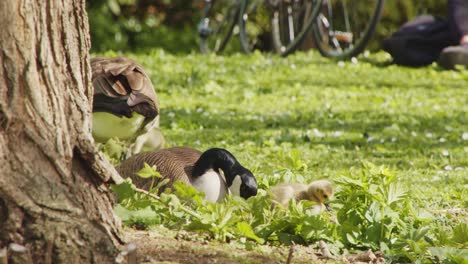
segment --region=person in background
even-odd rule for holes
[[[443,67],[449,69],[455,68],[455,65],[462,65],[468,68],[468,0],[449,0],[448,3],[449,21],[450,29],[453,33],[455,38],[459,40],[459,45],[454,46],[450,46],[443,49],[439,56],[438,60],[438,64]]]

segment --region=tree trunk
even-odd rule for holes
[[[9,261],[13,263],[106,263],[113,262],[117,252],[117,246],[122,245],[120,223],[114,218],[111,195],[106,185],[110,180],[117,182],[121,180],[115,170],[95,149],[91,133],[92,88],[90,75],[89,52],[90,44],[88,24],[84,0],[41,1],[29,0],[2,0],[0,4],[0,122],[0,263],[4,263],[2,256],[7,247]]]

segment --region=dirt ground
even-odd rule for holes
[[[230,264],[245,263],[252,264],[301,263],[358,263],[357,259],[352,260],[347,257],[340,257],[333,259],[324,256],[321,249],[317,247],[296,245],[288,247],[259,246],[249,250],[231,243],[222,243],[215,241],[207,241],[201,238],[199,234],[195,234],[183,231],[177,232],[161,228],[156,230],[144,231],[129,229],[125,229],[125,237],[128,242],[136,245],[137,259],[136,263],[163,263],[167,264],[171,263],[190,264],[209,264],[213,263]],[[372,258],[366,263],[384,263],[384,258]],[[131,261],[126,261],[122,263],[135,264]]]

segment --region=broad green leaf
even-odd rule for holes
[[[407,193],[400,184],[396,183],[391,183],[388,187],[387,200],[387,204],[391,205],[394,203],[402,201],[406,197]]]
[[[148,178],[155,177],[160,178],[162,177],[158,171],[157,173],[157,169],[155,165],[151,166],[146,163],[144,163],[144,168],[143,168],[137,172],[136,173],[139,177],[147,179]]]
[[[166,186],[170,181],[170,179],[166,179],[168,178],[160,180],[156,186],[155,185],[151,191],[155,193],[159,191],[162,187]]]
[[[236,224],[237,230],[241,236],[244,236],[257,242],[258,243],[263,244],[264,242],[264,240],[256,235],[249,224],[245,222],[239,222]]]
[[[131,198],[134,196],[135,192],[135,187],[131,181],[131,179],[125,179],[122,183],[118,185],[114,185],[114,184],[110,186],[111,190],[116,193],[119,201],[120,201]]]
[[[192,186],[190,186],[181,181],[175,181],[173,185],[174,193],[178,196],[184,199],[192,201],[196,204],[202,204],[205,195],[204,193],[199,191]]]
[[[122,221],[129,221],[132,219],[152,219],[156,217],[157,213],[153,211],[150,207],[144,207],[143,209],[133,210],[129,210],[120,205],[116,205],[114,209],[117,216],[119,216]]]

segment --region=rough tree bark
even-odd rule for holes
[[[119,181],[119,177],[115,170],[95,149],[90,128],[92,89],[90,80],[88,20],[85,9],[85,0],[8,0],[0,2],[0,110],[0,254],[7,248],[9,261],[15,263],[31,262],[38,263],[105,263],[112,262],[122,241],[120,223],[114,218],[110,195],[106,183],[112,180]]]

